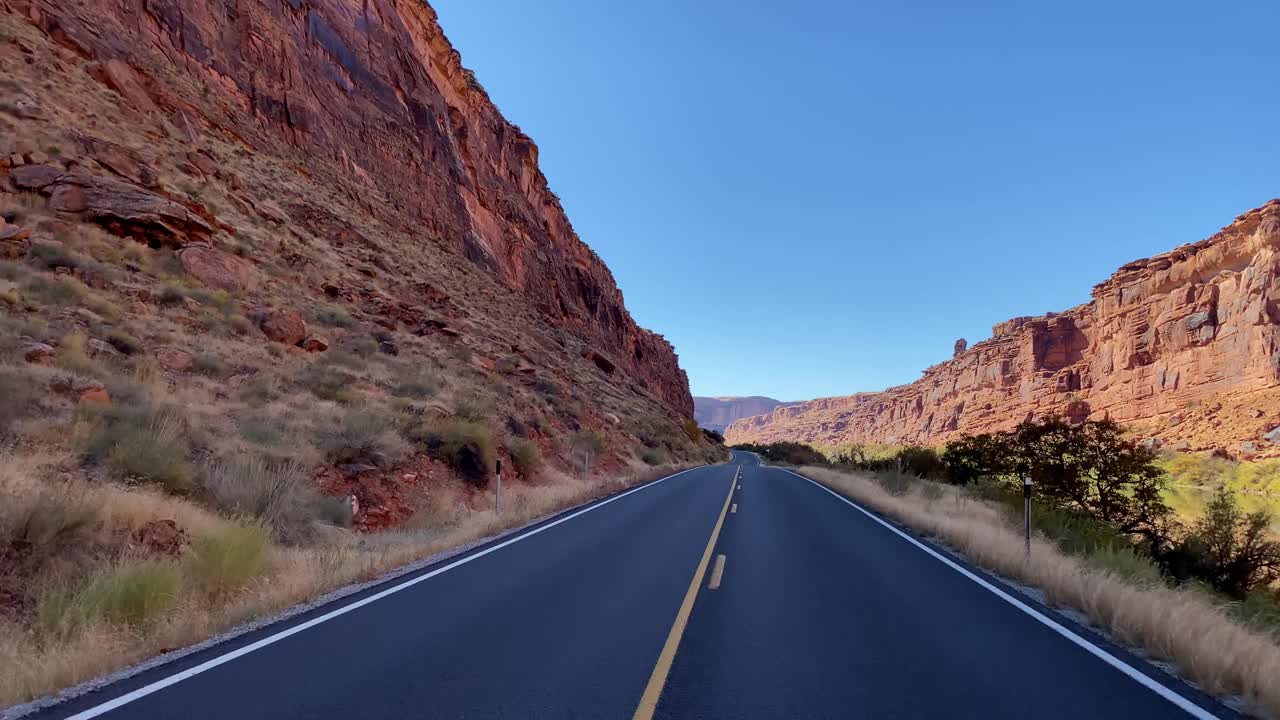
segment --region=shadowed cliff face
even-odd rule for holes
[[[1188,450],[1224,447],[1239,453],[1277,454],[1262,436],[1280,424],[1280,228],[1280,200],[1245,214],[1211,238],[1152,258],[1129,263],[1093,289],[1093,301],[1060,314],[1009,320],[993,327],[993,337],[956,353],[955,358],[925,370],[921,380],[882,392],[816,400],[736,422],[726,430],[729,442],[787,439],[816,442],[936,442],[957,434],[1008,428],[1024,420],[1053,413],[1076,420],[1109,417],[1168,442],[1184,441]]]
[[[449,248],[518,291],[552,323],[586,342],[582,355],[606,373],[628,375],[684,417],[694,412],[686,380],[669,342],[635,325],[608,268],[577,236],[539,169],[536,145],[501,115],[443,34],[432,9],[420,0],[96,0],[74,5],[56,0],[3,0],[4,9],[24,15],[77,57],[94,60],[91,70],[139,113],[164,116],[175,135],[230,137],[250,150],[292,159],[300,175],[316,181],[331,177],[334,187],[362,203],[367,214],[411,239],[400,251],[413,257]],[[284,190],[274,199],[290,221],[341,240],[359,242],[362,218],[337,216],[326,207],[290,199]]]

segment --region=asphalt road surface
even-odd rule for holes
[[[691,470],[572,512],[417,573],[147,672],[44,711],[37,717],[174,718],[1019,718],[1146,718],[1236,717],[1224,707],[954,559],[913,540],[807,479],[736,453],[734,463]]]

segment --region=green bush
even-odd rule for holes
[[[464,421],[476,423],[486,422],[493,417],[496,411],[492,400],[475,392],[471,392],[461,397],[455,402],[453,416]]]
[[[381,467],[393,466],[404,458],[407,449],[397,434],[395,420],[388,415],[374,410],[353,410],[345,413],[336,421],[323,426],[317,436],[317,447],[324,453],[326,460],[334,464],[357,463],[368,463]]]
[[[298,542],[310,536],[312,521],[320,515],[320,498],[303,467],[292,461],[269,462],[262,458],[250,457],[230,461],[209,463],[202,474],[203,486],[218,506],[232,515],[256,518],[266,524],[277,538],[285,542]]]
[[[92,412],[98,416],[98,423],[85,448],[85,457],[91,462],[103,464],[120,477],[154,483],[173,493],[186,493],[192,488],[193,470],[189,460],[190,448],[185,426],[181,419],[165,411],[154,411],[148,408],[113,405]]]
[[[318,398],[348,404],[354,401],[355,395],[349,386],[356,381],[356,377],[345,371],[327,364],[315,363],[308,367],[302,377],[302,382],[307,389]]]
[[[682,423],[682,428],[686,437],[691,442],[696,443],[703,439],[701,430],[695,420],[691,418],[685,418]]]
[[[254,523],[232,526],[218,533],[200,536],[193,541],[191,552],[184,564],[185,569],[196,585],[210,595],[219,596],[231,593],[241,588],[257,575],[265,566],[268,548],[268,531],[263,525]]]
[[[315,313],[315,320],[318,324],[329,327],[336,327],[346,329],[352,329],[359,326],[359,322],[351,317],[349,313],[344,309],[336,306],[326,306]]]
[[[425,373],[421,373],[414,377],[405,379],[398,383],[392,390],[393,396],[418,400],[426,399],[435,395],[439,388],[438,382],[433,378]]]
[[[170,561],[147,561],[108,570],[94,577],[84,586],[75,590],[56,589],[43,593],[37,601],[36,615],[38,624],[44,632],[61,637],[71,636],[87,623],[100,619],[121,624],[140,624],[152,620],[175,606],[182,581],[178,566]]]
[[[32,299],[41,305],[57,306],[79,304],[88,296],[88,289],[83,283],[71,276],[59,276],[52,278],[43,277],[38,275],[31,275],[22,286],[23,297]]]
[[[662,465],[669,461],[666,452],[657,448],[646,448],[641,453],[640,457],[642,461],[651,466]]]
[[[115,330],[108,334],[107,342],[117,350],[125,355],[134,355],[142,350],[142,343],[136,338],[121,330]]]
[[[541,450],[537,444],[531,440],[520,438],[515,438],[508,443],[507,449],[516,472],[522,477],[529,479],[536,476],[542,464]]]
[[[86,259],[71,250],[61,245],[42,242],[35,242],[29,248],[27,258],[30,263],[43,270],[52,271],[58,268],[77,269]]]
[[[197,354],[193,356],[192,365],[192,370],[197,373],[205,376],[214,377],[221,376],[227,371],[227,365],[215,356],[206,354]]]
[[[1244,599],[1253,591],[1264,588],[1280,578],[1280,543],[1269,536],[1270,515],[1264,511],[1246,514],[1240,507],[1233,493],[1228,488],[1221,488],[1206,508],[1203,516],[1177,546],[1161,558],[1168,573],[1179,580],[1193,579],[1205,582],[1219,592],[1237,599]]]
[[[496,458],[496,446],[492,430],[485,424],[459,418],[428,421],[413,427],[410,432],[411,439],[422,444],[435,457],[446,463],[465,480],[476,486],[483,486],[487,483]]]

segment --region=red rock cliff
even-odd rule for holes
[[[1053,413],[1075,419],[1110,417],[1170,443],[1183,442],[1188,449],[1228,446],[1233,452],[1275,454],[1263,436],[1280,424],[1280,201],[1244,214],[1213,237],[1152,258],[1130,262],[1093,290],[1092,301],[1057,315],[1016,318],[994,326],[993,337],[965,349],[957,343],[955,358],[925,370],[921,380],[882,392],[816,400],[736,422],[725,433],[731,442],[787,439],[814,442],[936,442],[956,434],[1008,428],[1025,419]]]
[[[606,372],[623,369],[683,417],[694,413],[687,381],[669,342],[635,325],[608,268],[577,236],[538,166],[538,147],[518,128],[505,120],[444,35],[431,8],[419,0],[93,0],[71,4],[59,0],[0,0],[0,8],[24,15],[76,55],[96,61],[97,72],[139,112],[164,114],[173,128],[190,133],[214,133],[297,162],[300,174],[353,181],[371,191],[366,209],[373,217],[425,242],[409,251],[430,251],[427,237],[443,243],[521,292],[552,322],[587,342],[585,354]],[[325,209],[290,207],[283,197],[274,199],[297,221],[315,220]],[[209,88],[231,100],[210,113]]]

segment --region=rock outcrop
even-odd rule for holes
[[[522,294],[551,324],[580,339],[595,366],[615,365],[679,415],[694,413],[686,378],[668,341],[636,325],[608,268],[577,236],[540,169],[536,144],[503,117],[443,33],[432,8],[420,0],[266,0],[249,4],[232,0],[91,0],[77,4],[49,0],[0,0],[0,10],[26,18],[66,51],[53,61],[78,67],[133,116],[163,127],[169,142],[214,136],[246,153],[265,153],[297,164],[272,180],[277,188],[270,198],[258,193],[235,194],[230,200],[273,222],[327,235],[336,247],[366,243],[359,218],[338,216],[317,204],[291,201],[288,176],[325,179],[335,192],[361,204],[372,220],[412,241],[394,252],[397,265],[408,255],[428,258],[443,245]],[[117,178],[98,176],[52,163],[14,169],[14,183],[46,194],[55,209],[99,222],[116,232],[159,245],[204,244],[221,229],[201,203],[153,190],[154,172],[128,152],[84,136],[78,148]],[[181,170],[193,177],[223,176],[232,189],[241,183],[234,171],[203,152],[191,152]],[[248,279],[237,267],[215,268],[213,286],[237,286]],[[27,114],[51,113],[24,96],[12,102]]]
[[[1280,200],[1244,214],[1213,237],[1152,258],[1130,262],[1093,290],[1092,301],[1059,314],[1017,318],[994,325],[992,337],[963,350],[957,342],[955,358],[925,370],[921,380],[881,392],[815,400],[736,422],[726,432],[732,442],[786,439],[815,442],[938,442],[955,435],[1008,428],[1028,418],[1054,414],[1077,420],[1107,417],[1171,442],[1186,441],[1190,449],[1237,448],[1241,442],[1257,442],[1280,422]]]

